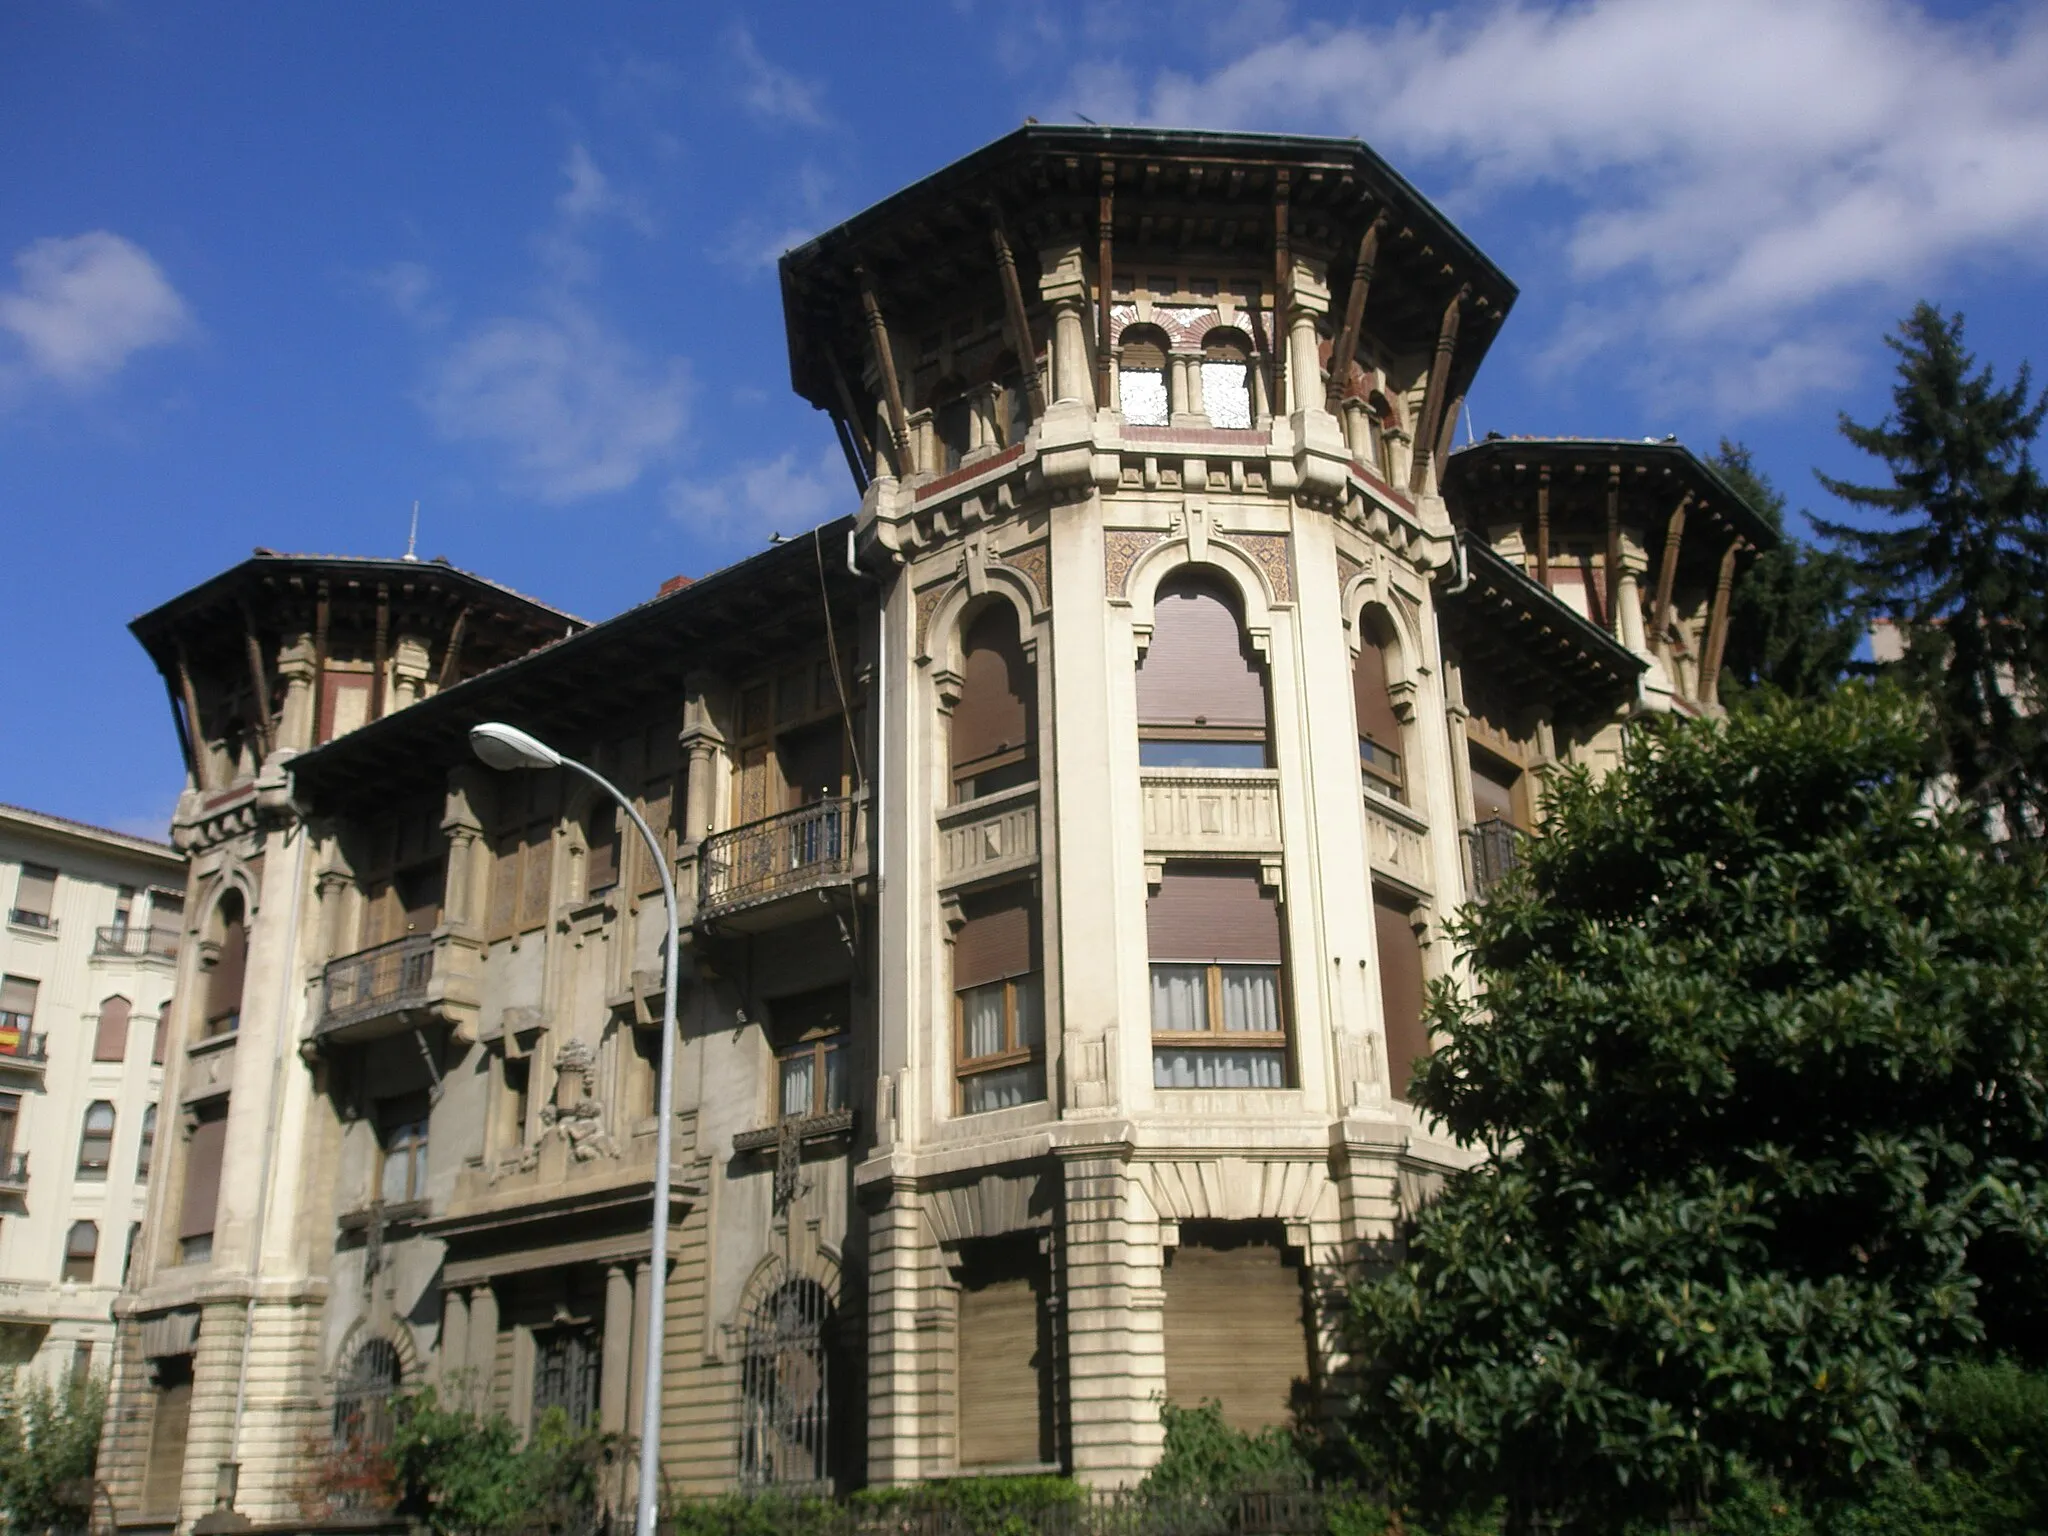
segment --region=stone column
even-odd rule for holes
[[[314,684],[317,670],[315,644],[310,636],[300,635],[278,652],[277,673],[285,688],[285,697],[277,734],[277,747],[305,750],[314,745],[317,700],[314,695]]]
[[[626,1431],[633,1347],[633,1285],[628,1264],[614,1263],[607,1267],[600,1384],[600,1428],[609,1433]]]
[[[646,1386],[644,1356],[649,1327],[650,1306],[653,1290],[651,1266],[643,1262],[633,1266],[631,1303],[632,1309],[631,1345],[626,1408],[626,1431],[629,1436],[637,1435],[644,1411]]]
[[[484,1283],[471,1293],[469,1308],[469,1341],[465,1356],[467,1367],[474,1375],[473,1391],[479,1411],[487,1413],[495,1405],[493,1399],[499,1328],[498,1301],[493,1286]]]
[[[466,1392],[468,1384],[464,1382],[471,1321],[468,1290],[450,1289],[444,1292],[438,1355],[439,1378],[452,1403],[458,1392]]]
[[[392,665],[393,689],[392,709],[403,708],[424,698],[426,681],[430,672],[430,658],[428,643],[420,636],[405,634],[397,638]]]
[[[476,809],[485,782],[480,769],[466,764],[450,770],[441,828],[449,842],[443,902],[443,921],[449,924],[481,927],[486,918],[480,897],[483,886],[477,866],[482,849],[483,825]]]
[[[1053,398],[1057,401],[1076,401],[1093,406],[1094,382],[1085,318],[1089,294],[1080,245],[1073,244],[1046,248],[1041,253],[1041,295],[1054,312],[1052,347]]]
[[[1292,305],[1286,318],[1288,353],[1287,385],[1292,412],[1322,411],[1325,404],[1325,390],[1319,353],[1318,318],[1329,313],[1329,296],[1321,264],[1297,258],[1291,275]]]
[[[1622,642],[1635,654],[1654,660],[1646,635],[1639,580],[1647,565],[1646,554],[1630,542],[1624,533],[1616,597]]]
[[[878,1487],[917,1482],[925,1473],[920,1453],[923,1434],[919,1316],[924,1300],[927,1247],[917,1192],[908,1181],[892,1181],[871,1226],[868,1319],[868,1477]]]
[[[1063,1156],[1066,1222],[1062,1254],[1072,1466],[1079,1481],[1096,1486],[1133,1485],[1158,1458],[1163,1436],[1156,1405],[1165,1392],[1162,1273],[1158,1226],[1147,1209],[1137,1221],[1125,1149],[1096,1147]]]

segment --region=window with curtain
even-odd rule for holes
[[[1014,354],[1006,350],[997,359],[990,372],[995,388],[995,413],[1003,448],[1013,447],[1024,442],[1030,425],[1029,398],[1022,370]]]
[[[1038,776],[1036,748],[1037,693],[1034,668],[1024,658],[1016,614],[1006,601],[996,600],[974,619],[964,634],[960,696],[950,720],[951,776],[955,803],[1035,781]]]
[[[380,1153],[378,1197],[383,1204],[394,1205],[426,1199],[430,1101],[425,1093],[415,1093],[379,1101],[376,1116]]]
[[[1289,1085],[1282,932],[1277,900],[1260,885],[1257,866],[1241,864],[1168,864],[1147,909],[1155,1086],[1162,1088],[1283,1088]]]
[[[87,1285],[93,1282],[99,1234],[97,1224],[91,1221],[82,1220],[73,1223],[68,1232],[61,1272],[63,1281]]]
[[[1226,327],[1210,331],[1203,341],[1203,359],[1200,370],[1204,410],[1211,425],[1218,428],[1250,428],[1253,424],[1251,390],[1251,344],[1240,330]]]
[[[20,868],[14,904],[9,912],[9,921],[15,924],[45,930],[55,927],[54,901],[58,871],[50,867],[25,863]]]
[[[135,1177],[138,1182],[146,1182],[150,1175],[153,1160],[158,1110],[158,1106],[153,1103],[146,1107],[141,1124]]]
[[[195,1120],[186,1148],[184,1178],[178,1233],[180,1264],[196,1264],[210,1262],[227,1125],[228,1102],[224,1099],[194,1110]]]
[[[101,1005],[96,1026],[93,1059],[98,1062],[119,1062],[124,1060],[132,1005],[127,998],[116,995],[105,1000]]]
[[[248,937],[243,900],[238,891],[228,891],[217,904],[217,917],[220,948],[216,960],[207,974],[207,1002],[201,1035],[210,1038],[238,1030],[247,961]]]
[[[0,1054],[23,1055],[29,1052],[33,1035],[34,1018],[39,992],[39,981],[10,975],[0,978]]]
[[[116,1120],[115,1109],[110,1101],[94,1101],[87,1109],[84,1117],[76,1170],[79,1180],[104,1181],[108,1175]]]
[[[1155,597],[1152,635],[1136,672],[1140,765],[1161,768],[1262,768],[1270,766],[1266,677],[1244,633],[1234,592],[1220,580],[1200,571],[1177,572],[1162,583]]]
[[[1361,774],[1366,787],[1402,803],[1408,800],[1406,767],[1402,728],[1389,691],[1389,639],[1384,621],[1369,613],[1362,621],[1361,643],[1353,662],[1352,677]]]
[[[850,993],[845,986],[836,986],[769,1001],[771,1037],[776,1048],[776,1114],[780,1120],[798,1120],[816,1117],[849,1106]]]
[[[1131,325],[1122,332],[1118,352],[1119,403],[1126,424],[1162,427],[1169,424],[1170,410],[1166,372],[1169,341],[1164,331],[1152,325]]]
[[[1430,1040],[1423,1020],[1425,984],[1420,943],[1415,927],[1413,903],[1376,884],[1373,891],[1376,947],[1384,1026],[1393,1097],[1406,1100],[1415,1062],[1430,1053]]]
[[[953,937],[952,953],[959,1113],[972,1114],[1044,1100],[1046,1092],[1040,915],[1034,889],[1020,883],[962,898],[964,921]]]

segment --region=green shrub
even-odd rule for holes
[[[105,1381],[91,1375],[74,1378],[59,1388],[41,1378],[10,1371],[0,1376],[0,1508],[11,1530],[38,1530],[53,1526],[81,1527],[87,1523],[87,1509],[64,1500],[67,1486],[93,1477],[106,1403]]]
[[[402,1499],[400,1507],[442,1530],[513,1526],[548,1527],[573,1523],[597,1505],[608,1471],[619,1464],[624,1442],[619,1435],[572,1427],[560,1408],[545,1412],[523,1446],[517,1429],[501,1412],[482,1417],[469,1410],[442,1408],[432,1386],[398,1399],[388,1454]]]
[[[1165,1402],[1160,1410],[1166,1436],[1161,1458],[1141,1484],[1141,1491],[1153,1495],[1218,1496],[1249,1488],[1308,1488],[1315,1479],[1305,1447],[1295,1432],[1275,1426],[1255,1434],[1237,1430],[1226,1424],[1220,1404],[1211,1399],[1189,1409]]]

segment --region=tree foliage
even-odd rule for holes
[[[13,1371],[0,1380],[0,1505],[7,1527],[16,1531],[85,1526],[88,1512],[74,1497],[79,1485],[93,1478],[106,1403],[105,1382],[97,1376],[81,1375],[55,1387],[41,1376]]]
[[[1353,1293],[1353,1347],[1372,1366],[1353,1429],[1421,1498],[1659,1517],[1753,1467],[1795,1489],[1826,1488],[1911,1454],[1931,1367],[2000,1347],[2039,1356],[2048,1122],[2048,905],[2035,865],[1992,858],[1972,828],[1924,811],[1920,711],[1895,696],[1850,684],[1819,705],[1771,698],[1724,721],[1640,730],[1607,780],[1565,775],[1529,860],[1453,936],[1470,950],[1470,989],[1438,985],[1431,1014],[1444,1047],[1417,1072],[1414,1101],[1482,1159],[1420,1214],[1405,1264]]]
[[[400,1507],[438,1530],[471,1530],[487,1528],[581,1529],[613,1481],[625,1447],[621,1436],[573,1427],[559,1407],[544,1413],[522,1445],[520,1431],[500,1412],[483,1417],[465,1408],[442,1406],[433,1387],[397,1399],[392,1439],[386,1452],[392,1484],[403,1498]]]
[[[2048,492],[2031,458],[2031,446],[2048,414],[2048,394],[2033,396],[2027,366],[2003,389],[1963,346],[1964,320],[1922,302],[1886,342],[1900,358],[1891,414],[1872,426],[1841,417],[1840,429],[1853,445],[1884,462],[1891,484],[1870,486],[1820,476],[1825,488],[1852,505],[1884,513],[1891,525],[1874,529],[1828,521],[1817,525],[1854,555],[1860,581],[1876,608],[1897,623],[1908,647],[1901,668],[1908,682],[1934,704],[1939,764],[1962,796],[2001,811],[2007,828],[2040,830],[2048,803],[2048,716],[2041,712],[2043,678],[2048,675]]]
[[[1721,696],[1732,703],[1763,686],[1796,697],[1816,697],[1835,687],[1848,669],[1862,637],[1865,621],[1855,590],[1855,563],[1841,551],[1808,543],[1787,531],[1786,498],[1755,465],[1748,447],[1724,438],[1709,464],[1781,537],[1777,546],[1758,555],[1733,591],[1721,682]]]

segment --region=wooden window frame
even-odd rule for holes
[[[89,1286],[95,1283],[98,1255],[99,1230],[97,1222],[81,1219],[73,1222],[68,1229],[60,1270],[60,1277],[63,1282]],[[90,1252],[80,1252],[77,1238],[81,1230],[90,1232],[92,1241]],[[83,1273],[78,1272],[81,1265]]]
[[[1403,805],[1408,804],[1408,789],[1405,775],[1406,753],[1392,751],[1362,734],[1358,737],[1361,774],[1368,788],[1374,789],[1385,797]],[[1384,765],[1382,759],[1392,761]]]
[[[731,691],[733,730],[727,751],[732,768],[724,830],[782,814],[790,808],[781,803],[789,788],[782,763],[782,738],[831,721],[842,731],[838,798],[852,793],[853,765],[845,737],[860,738],[864,699],[852,682],[860,661],[856,635],[850,628],[836,638],[841,675],[848,680],[846,708],[842,711],[827,649],[822,643],[788,663],[747,676]],[[746,758],[755,752],[761,753],[761,770],[766,776],[759,815],[744,815]],[[763,701],[758,717],[750,713],[756,699]]]
[[[955,1114],[964,1114],[969,1080],[993,1073],[1033,1064],[1042,1067],[1046,1056],[1044,1037],[1044,971],[1040,967],[957,990],[954,995],[955,1075]],[[976,1057],[968,1055],[965,999],[971,994],[998,987],[1002,989],[1004,1048],[998,1052]],[[1019,1044],[1018,990],[1021,982],[1037,982],[1041,1037],[1036,1045]]]
[[[77,1180],[89,1182],[105,1182],[109,1179],[115,1137],[118,1127],[118,1113],[111,1100],[95,1100],[88,1105],[81,1123],[81,1132],[75,1174]],[[93,1129],[94,1112],[102,1109],[106,1112],[106,1127],[98,1132]],[[96,1144],[100,1150],[97,1157],[90,1155]]]
[[[1286,1049],[1291,1038],[1291,1014],[1287,998],[1286,965],[1267,962],[1171,960],[1154,958],[1149,961],[1148,974],[1159,969],[1189,970],[1199,968],[1204,971],[1205,999],[1208,1029],[1200,1031],[1166,1031],[1153,1028],[1152,1040],[1172,1046],[1199,1046],[1219,1048]],[[1223,1021],[1223,972],[1229,970],[1269,972],[1274,978],[1280,1027],[1274,1031],[1226,1031]]]
[[[386,1174],[393,1157],[404,1157],[407,1167],[407,1187],[401,1201],[408,1203],[426,1199],[427,1159],[431,1136],[430,1112],[423,1095],[416,1099],[412,1095],[384,1101],[379,1105],[376,1130],[378,1146],[375,1199],[382,1200]]]
[[[851,1031],[845,1028],[830,1031],[812,1029],[798,1042],[778,1048],[775,1053],[774,1094],[774,1123],[815,1118],[850,1105],[830,1103],[830,1058],[835,1054],[842,1055],[840,1079],[843,1090],[847,1087],[844,1054],[851,1048]],[[801,1113],[789,1113],[783,1109],[782,1092],[785,1064],[801,1061],[810,1058],[812,1089],[811,1105]],[[850,1095],[842,1091],[842,1096],[850,1099]]]

